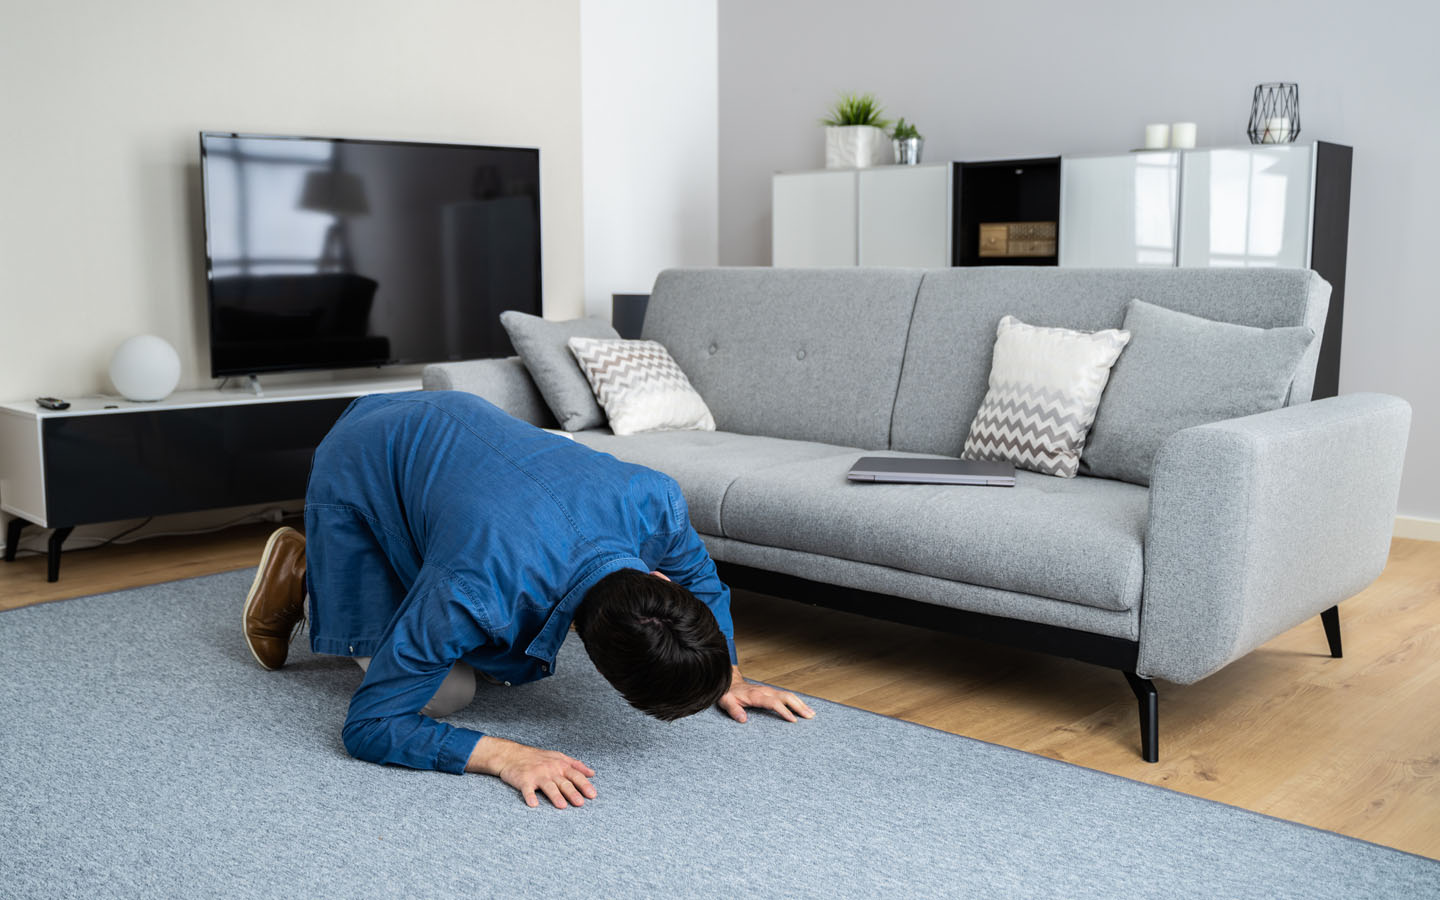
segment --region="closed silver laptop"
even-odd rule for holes
[[[1013,487],[1015,483],[1014,467],[1007,463],[947,458],[881,457],[861,457],[850,470],[847,477],[852,481],[871,482],[976,485]]]

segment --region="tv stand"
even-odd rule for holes
[[[22,531],[31,524],[55,529],[49,540],[48,581],[58,581],[60,554],[65,540],[76,525],[210,509],[294,500],[304,497],[312,452],[356,396],[420,389],[417,376],[357,382],[272,387],[267,395],[209,390],[178,392],[159,402],[133,402],[114,397],[72,398],[69,410],[43,410],[30,401],[0,404],[0,509],[14,517],[7,526],[4,560],[13,561]]]
[[[247,384],[251,389],[255,397],[264,398],[264,393],[258,375],[250,373],[247,377]]]

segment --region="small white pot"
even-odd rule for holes
[[[826,168],[862,168],[889,163],[891,154],[890,139],[884,130],[873,126],[826,126]]]

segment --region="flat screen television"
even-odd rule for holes
[[[540,315],[542,301],[538,149],[206,132],[200,134],[212,375],[217,377],[303,369],[329,369],[504,356],[514,352],[498,318],[505,309]]]

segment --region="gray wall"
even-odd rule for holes
[[[896,0],[882,5],[854,0],[722,0],[720,6],[719,252],[722,265],[769,264],[771,172],[822,167],[823,141],[818,119],[839,90],[875,92],[891,114],[914,120],[926,138],[926,160],[1117,152],[1139,145],[1146,122],[1197,121],[1200,146],[1244,144],[1251,92],[1260,81],[1287,80],[1301,84],[1302,140],[1325,139],[1356,147],[1341,384],[1344,392],[1375,390],[1398,394],[1414,404],[1415,418],[1400,505],[1402,515],[1440,517],[1440,298],[1432,272],[1440,250],[1440,69],[1433,42],[1440,31],[1440,3],[1387,0],[1153,2],[1048,0],[1002,3]]]

